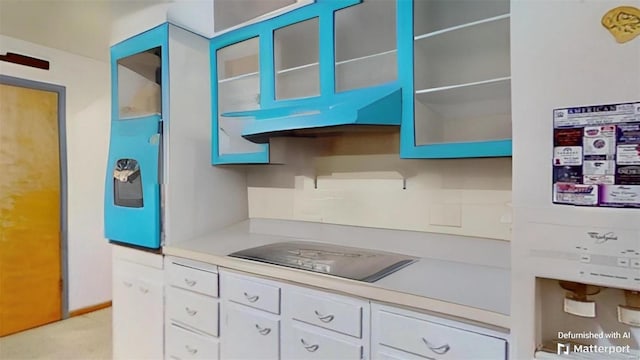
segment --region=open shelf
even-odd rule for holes
[[[286,99],[308,97],[320,95],[319,66],[319,18],[316,17],[279,28],[274,31],[274,42],[275,82],[275,96],[277,100]]]
[[[432,33],[437,33],[461,26],[462,25],[476,22],[510,13],[510,4],[509,0],[457,0],[453,1],[449,0],[414,0],[414,33],[416,37]]]
[[[137,117],[161,113],[161,86],[155,82],[155,75],[153,80],[142,74],[122,65],[118,65],[118,93],[119,119]]]
[[[230,45],[220,49],[216,53],[218,82],[223,82],[226,80],[232,80],[259,73],[259,37],[255,37]]]
[[[416,92],[415,99],[415,145],[456,142],[489,141],[511,138],[511,111],[510,78],[500,78],[487,81]]]
[[[393,50],[385,51],[380,53],[338,62],[335,65],[335,76],[336,80],[335,89],[338,92],[354,89],[368,87],[390,82],[397,80],[398,76],[397,71],[397,50]]]
[[[415,69],[414,76],[416,89],[426,89],[503,77],[508,77],[510,73],[510,42],[509,33],[510,25],[508,16],[477,23],[472,26],[461,27],[453,31],[444,32],[434,36],[422,37],[415,41],[414,65]]]
[[[320,94],[319,63],[313,63],[293,68],[282,70],[276,73],[276,98],[281,99],[302,98],[316,96]]]
[[[395,81],[398,77],[397,70],[397,62],[396,1],[364,0],[361,4],[335,11],[335,91],[338,92],[374,86]]]
[[[384,52],[396,48],[397,35],[396,30],[396,1],[364,0],[361,4],[345,8],[335,12],[335,62],[340,63],[347,60],[360,58]]]
[[[232,111],[251,110],[259,108],[260,100],[260,78],[258,73],[254,73],[238,77],[234,79],[221,81],[218,84],[218,112],[221,113]]]

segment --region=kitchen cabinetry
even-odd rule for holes
[[[280,285],[275,282],[246,276],[221,270],[222,320],[221,327],[222,337],[221,358],[226,359],[280,359],[280,336],[281,332],[280,325]]]
[[[168,25],[164,24],[115,45],[111,49],[111,79],[112,95],[111,130],[105,189],[105,237],[111,240],[151,248],[159,248],[161,240],[160,187],[161,168],[159,164],[163,115],[168,115]]]
[[[214,266],[168,256],[165,260],[166,290],[166,330],[165,353],[167,359],[217,359],[219,355],[219,322],[218,277],[217,268]]]
[[[369,359],[369,301],[361,300],[320,291],[294,286],[289,286],[284,289],[283,296],[283,315],[284,319],[283,342],[283,359]]]
[[[372,317],[372,331],[371,342],[373,357],[377,359],[412,358],[413,354],[433,359],[471,359],[478,360],[482,359],[493,360],[507,358],[507,342],[504,334],[496,331],[416,312],[373,303],[371,307]]]
[[[221,324],[221,359],[359,359],[368,358],[369,320],[369,302],[365,301],[245,275],[229,271],[221,270],[221,297],[222,301]]]
[[[214,146],[213,160],[220,163],[227,162],[232,163],[236,162],[259,163],[268,162],[268,146],[253,143],[241,137],[241,133],[249,119],[228,116],[224,114],[231,112],[254,110],[260,107],[262,89],[264,85],[261,80],[260,57],[261,38],[256,32],[236,32],[226,41],[213,41],[215,47],[211,55],[213,64],[212,69],[217,69],[212,74],[213,78],[212,105],[213,103],[214,124],[212,137]]]
[[[461,1],[431,0],[416,0],[412,2],[398,2],[400,16],[409,19],[413,19],[413,29],[402,28],[399,60],[404,64],[413,66],[413,71],[402,72],[401,81],[406,91],[403,95],[403,118],[401,134],[401,156],[407,158],[453,158],[511,156],[510,33],[509,0],[465,0]]]
[[[266,163],[270,161],[268,143],[270,137],[295,134],[299,130],[306,130],[344,125],[400,125],[401,108],[397,55],[397,14],[395,1],[357,0],[342,1],[318,0],[317,2],[274,18],[229,32],[212,39],[211,54],[213,67],[217,69],[212,75],[213,93],[213,129],[212,154],[213,164],[246,163]],[[377,16],[384,20],[369,21]]]
[[[113,301],[112,325],[113,329],[113,359],[160,359],[163,355],[163,271],[162,255],[155,254],[127,248],[120,246],[113,246]]]

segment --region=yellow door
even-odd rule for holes
[[[58,123],[58,93],[0,84],[0,337],[61,319],[61,264],[60,253],[61,236],[59,134]]]

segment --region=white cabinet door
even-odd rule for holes
[[[295,321],[293,321],[290,328],[285,329],[286,333],[283,341],[283,346],[286,350],[283,357],[285,359],[297,360],[308,359],[313,359],[322,360],[326,359],[339,360],[355,360],[362,359],[364,349],[360,342],[351,340],[344,336],[327,331]]]
[[[225,301],[223,305],[223,320],[221,333],[222,337],[221,348],[221,359],[245,359],[249,360],[260,359],[280,359],[280,321],[278,316],[273,315],[241,305]]]
[[[163,277],[162,270],[136,263],[114,258],[113,265],[113,355],[114,359],[161,359],[163,355]]]
[[[505,334],[473,325],[406,310],[374,304],[372,308],[372,329],[371,344],[373,353],[383,358],[389,355],[399,356],[396,353],[387,351],[394,349],[432,359],[445,360],[462,360],[466,359],[481,360],[494,360],[505,359],[507,355],[507,343]]]

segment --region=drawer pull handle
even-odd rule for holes
[[[185,307],[185,309],[186,313],[190,316],[194,316],[199,312],[196,310],[190,309],[189,307]]]
[[[131,282],[123,281],[123,284],[127,287],[132,287],[133,284]]]
[[[184,281],[187,286],[192,287],[196,285],[197,283],[197,281],[196,280],[192,280],[187,278],[184,278]]]
[[[149,291],[149,289],[144,287],[139,287],[139,290],[144,294],[148,293]]]
[[[265,328],[261,327],[257,324],[255,324],[256,329],[257,329],[260,334],[265,336],[269,334],[271,332],[271,328]]]
[[[259,296],[257,295],[250,296],[247,292],[244,292],[244,295],[247,300],[252,303],[254,303],[259,300]]]
[[[318,350],[319,349],[319,345],[318,344],[310,345],[301,338],[300,340],[303,345],[304,348],[309,352],[314,352]]]
[[[437,354],[442,355],[446,353],[450,350],[450,346],[447,344],[442,345],[437,347],[428,342],[425,338],[422,338],[422,340],[429,349],[433,352]]]
[[[198,349],[188,346],[190,345],[185,345],[185,348],[190,354],[195,355],[198,351]]]
[[[316,316],[317,316],[319,320],[325,323],[328,323],[334,320],[334,315],[331,314],[327,315],[323,315],[319,312],[316,309],[314,312]]]

